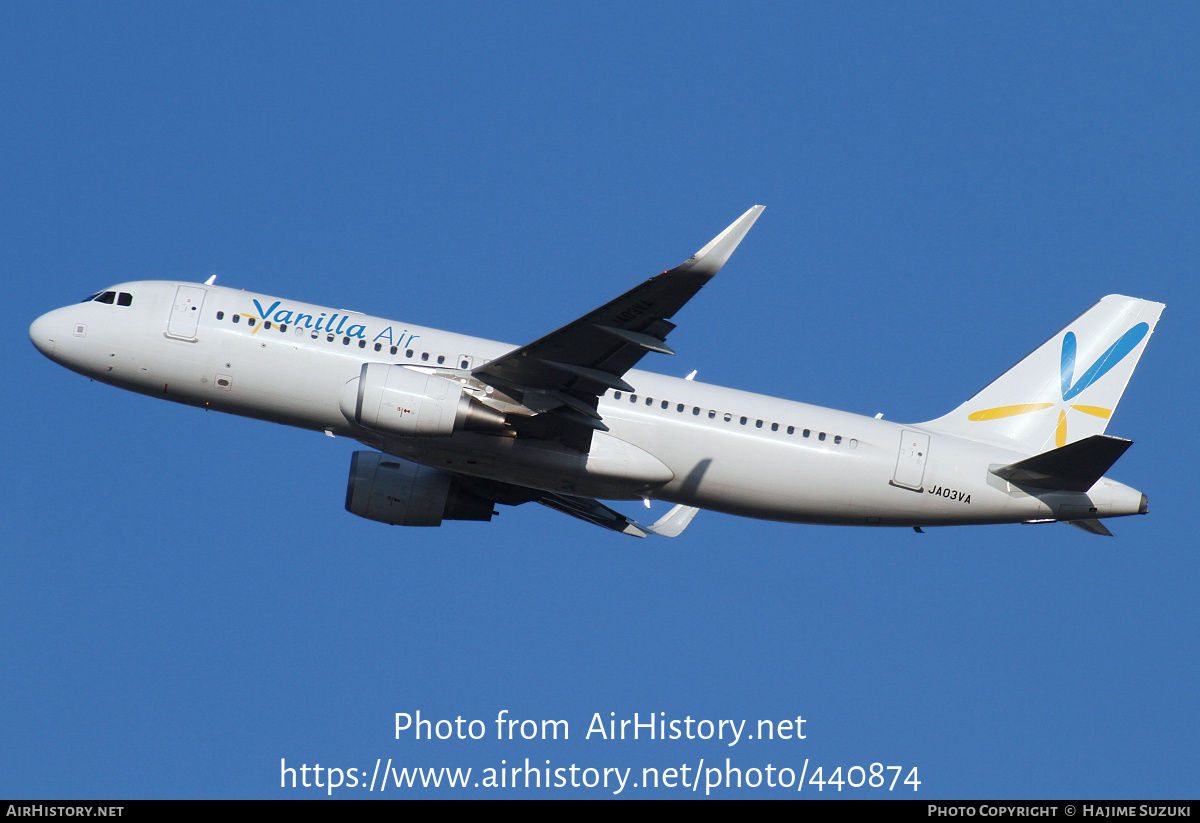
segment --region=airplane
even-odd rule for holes
[[[1111,535],[1102,519],[1147,513],[1147,496],[1104,475],[1132,443],[1103,433],[1165,306],[1115,294],[1104,298],[965,403],[928,422],[904,424],[703,383],[634,369],[647,353],[674,354],[667,341],[675,314],[721,269],[765,208],[755,205],[683,264],[649,279],[586,315],[522,347],[217,285],[169,281],[124,282],[36,318],[28,330],[34,346],[49,359],[94,380],[162,399],[355,439],[370,449],[352,454],[345,508],[355,515],[392,525],[439,526],[446,520],[489,521],[499,506],[535,502],[599,526],[634,536],[679,536],[699,509],[782,522],[894,527],[1065,522],[1094,534]],[[653,524],[643,524],[599,501],[668,501],[675,506]]]

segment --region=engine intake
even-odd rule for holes
[[[365,363],[359,376],[346,383],[340,397],[340,408],[345,417],[352,422],[374,430],[403,436],[434,437],[450,436],[456,431],[502,431],[506,422],[502,413],[465,394],[460,384],[451,378],[384,363]]]
[[[459,479],[454,475],[376,452],[358,451],[353,454],[347,490],[345,509],[358,516],[393,525],[439,527],[443,520],[466,520],[489,521],[493,514],[493,503],[462,488]]]

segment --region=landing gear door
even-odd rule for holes
[[[928,456],[929,435],[924,433],[912,430],[903,430],[899,450],[897,462],[892,484],[917,491],[922,491],[923,477]]]
[[[177,288],[177,292],[172,305],[167,330],[167,335],[174,338],[195,341],[201,309],[206,290],[201,287],[182,285]]]

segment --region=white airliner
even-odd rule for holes
[[[155,281],[123,283],[37,318],[29,328],[33,344],[53,361],[96,380],[167,400],[353,438],[374,450],[354,452],[345,507],[356,515],[394,525],[437,526],[444,520],[491,520],[496,506],[534,501],[600,526],[637,536],[680,534],[700,507],[755,518],[802,523],[920,527],[942,525],[1064,521],[1094,533],[1110,534],[1100,519],[1147,512],[1146,495],[1103,476],[1131,443],[1103,434],[1164,305],[1114,294],[1102,300],[970,400],[937,420],[907,425],[637,370],[647,352],[672,353],[665,339],[675,326],[669,319],[719,271],[763,210],[756,205],[688,260],[540,339],[520,347],[361,314],[205,284]],[[677,505],[654,525],[642,525],[597,500],[670,501]]]

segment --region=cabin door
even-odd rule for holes
[[[177,288],[177,292],[172,305],[168,325],[167,334],[172,337],[188,340],[195,340],[201,310],[206,290],[201,287],[182,285]]]
[[[929,435],[924,433],[912,430],[903,430],[894,476],[892,481],[894,485],[919,491],[922,489],[922,482],[928,455]]]

